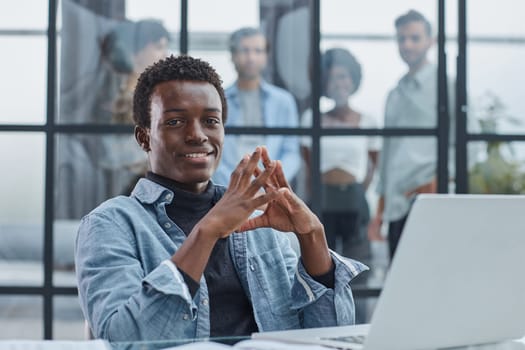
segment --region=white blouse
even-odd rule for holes
[[[379,151],[381,146],[381,139],[377,136],[368,136],[346,135],[344,136],[323,136],[320,140],[320,154],[321,172],[324,173],[333,169],[340,169],[353,175],[358,182],[363,182],[366,175],[368,164],[368,151]],[[321,116],[321,124],[323,128],[344,128],[348,127],[346,124],[331,118]],[[375,119],[368,115],[363,114],[360,121],[359,128],[377,128],[379,125]],[[312,123],[312,111],[309,109],[302,114],[301,123],[301,127],[311,127]],[[311,148],[312,139],[308,136],[301,138],[301,144],[306,147]]]

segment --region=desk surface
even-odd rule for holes
[[[127,343],[123,342],[111,343],[110,344],[112,350],[157,350],[173,347],[179,347],[183,350],[190,347],[185,346],[199,341],[197,340],[178,340],[176,341],[153,341],[133,342]],[[525,350],[525,338],[517,340],[503,342],[495,344],[473,345],[464,347],[460,347],[447,350]],[[265,349],[271,350],[268,348],[262,348],[264,347],[257,348],[253,347],[247,348],[238,345],[237,347],[233,346],[240,341],[250,339],[249,337],[227,337],[223,338],[211,339],[212,341],[224,344],[231,345],[235,348],[250,350]],[[204,339],[201,341],[209,341],[210,339]]]
[[[178,347],[182,350],[193,348],[199,340],[191,340],[177,340],[126,342],[109,343],[101,340],[87,341],[0,341],[0,349],[3,350],[157,350]],[[525,338],[514,341],[509,341],[496,344],[491,344],[453,348],[455,350],[525,350]],[[249,339],[249,337],[228,337],[212,339],[213,341],[221,344],[232,345],[241,342],[232,348],[244,350],[277,350],[277,347],[270,347],[266,346],[254,347],[252,342],[251,347],[243,347],[241,341]],[[287,348],[286,346],[279,346],[278,348],[283,350]],[[297,349],[297,345],[288,348],[291,349]],[[202,339],[202,341],[210,341],[210,339]]]

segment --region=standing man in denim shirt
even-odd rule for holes
[[[263,32],[255,28],[241,28],[230,35],[230,49],[232,61],[238,74],[236,82],[225,90],[226,97],[228,102],[228,121],[226,126],[247,127],[268,127],[293,128],[298,127],[299,123],[297,107],[293,96],[287,91],[281,88],[270,84],[262,79],[262,73],[266,66],[268,58],[268,44]],[[299,138],[292,135],[228,135],[225,139],[222,161],[213,178],[216,183],[224,185],[228,184],[230,174],[245,153],[250,153],[256,145],[265,144],[271,158],[280,160],[284,165],[285,177],[292,183],[301,165]]]
[[[77,237],[75,253],[76,270],[81,308],[95,337],[115,341],[202,338],[217,336],[247,335],[251,332],[352,324],[355,318],[354,303],[349,283],[366,266],[329,251],[322,223],[293,192],[288,184],[280,161],[271,160],[265,146],[257,146],[253,152],[244,156],[233,171],[228,188],[213,183],[210,179],[221,159],[227,106],[219,76],[208,63],[188,56],[171,56],[146,69],[139,79],[134,94],[135,139],[148,156],[150,171],[145,178],[140,179],[131,195],[116,197],[105,202],[82,219]],[[295,234],[299,242],[301,257],[291,248],[287,234]],[[264,213],[255,209],[265,206]]]

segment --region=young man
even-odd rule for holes
[[[437,144],[434,137],[397,137],[384,139],[379,166],[379,178],[378,191],[380,195],[378,208],[369,228],[370,239],[380,239],[379,231],[383,220],[389,222],[388,239],[391,257],[393,257],[414,197],[420,193],[436,193],[436,154]],[[399,52],[409,71],[401,78],[398,84],[388,95],[385,110],[385,128],[399,127],[434,128],[437,124],[437,67],[428,61],[427,54],[433,43],[430,23],[423,15],[411,9],[409,12],[397,18],[395,24]]]
[[[262,74],[266,66],[268,58],[268,44],[264,35],[258,28],[241,28],[230,35],[230,49],[232,61],[238,74],[236,82],[225,91],[228,104],[228,121],[226,126],[247,127],[267,127],[296,128],[299,124],[297,107],[292,95],[285,90],[264,81]],[[300,167],[300,150],[298,137],[291,135],[282,136],[278,135],[229,135],[225,138],[223,159],[213,178],[215,183],[227,185],[230,175],[242,155],[253,150],[256,145],[265,144],[271,157],[282,161],[286,178],[290,182],[294,180]]]
[[[354,306],[349,281],[367,267],[357,262],[341,257],[328,250],[323,225],[289,187],[280,162],[270,159],[266,148],[259,146],[249,155],[245,155],[233,171],[228,188],[213,184],[210,179],[221,159],[227,106],[220,78],[206,62],[186,56],[171,56],[146,69],[140,77],[134,95],[135,136],[138,143],[148,155],[150,170],[146,178],[139,180],[131,196],[111,198],[83,218],[79,229],[75,252],[77,277],[82,310],[95,336],[113,341],[155,339],[200,338],[215,336],[247,335],[253,332],[306,327],[352,324],[354,320]],[[296,256],[285,234],[277,231],[294,232],[300,245],[301,259]],[[265,207],[265,212],[255,212],[260,205]]]

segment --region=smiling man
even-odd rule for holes
[[[186,56],[171,56],[146,69],[139,79],[134,96],[135,137],[138,143],[147,154],[151,171],[139,181],[130,197],[121,196],[108,200],[83,218],[78,232],[75,254],[79,294],[82,310],[95,336],[113,341],[202,338],[213,336],[247,335],[257,331],[352,324],[354,320],[354,306],[349,281],[367,267],[355,261],[338,256],[328,250],[323,225],[301,200],[289,188],[280,161],[271,160],[265,147],[259,146],[250,154],[244,155],[231,175],[228,188],[216,185],[210,179],[220,161],[224,136],[224,125],[227,108],[220,78],[208,63]],[[299,242],[301,257],[296,256],[284,232],[294,232]],[[266,209],[263,213],[255,209],[263,205]]]
[[[388,222],[388,240],[391,259],[394,255],[414,197],[420,193],[433,193],[437,191],[436,176],[436,140],[428,137],[399,137],[384,139],[380,158],[378,191],[380,198],[376,214],[369,227],[369,238],[374,239],[381,239],[379,231],[383,221]],[[433,128],[437,126],[437,67],[428,60],[428,52],[434,42],[430,23],[419,11],[411,10],[396,19],[395,24],[398,49],[401,58],[407,66],[408,71],[399,81],[397,85],[388,95],[385,107],[385,128]]]

